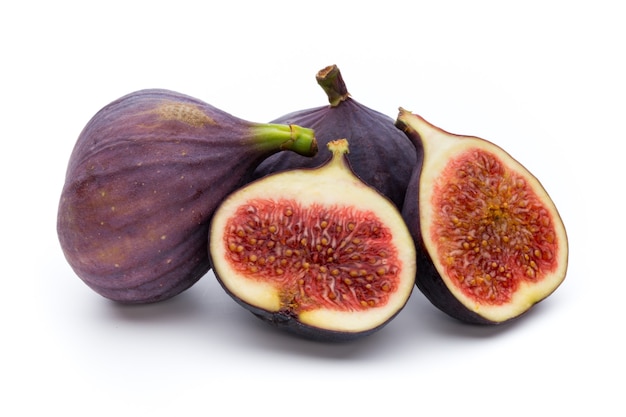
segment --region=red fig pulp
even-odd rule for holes
[[[197,99],[168,90],[141,90],[125,96],[107,105],[91,119],[80,134],[70,158],[58,211],[58,237],[67,260],[78,276],[97,293],[116,301],[128,303],[146,303],[167,299],[187,289],[208,271],[207,239],[208,225],[215,209],[224,197],[241,185],[260,161],[272,153],[286,149],[310,156],[317,151],[313,131],[295,126],[254,123],[242,120]]]

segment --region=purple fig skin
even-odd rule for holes
[[[416,162],[415,147],[395,125],[393,119],[361,104],[352,98],[348,92],[340,72],[335,64],[319,71],[316,78],[318,83],[327,94],[330,105],[296,111],[275,119],[271,123],[294,124],[314,129],[320,149],[324,149],[327,143],[338,138],[346,138],[351,144],[351,150],[348,159],[356,175],[366,183],[372,186],[388,198],[400,209],[402,205],[411,174]],[[270,173],[297,168],[314,168],[323,163],[328,156],[324,151],[311,158],[304,158],[294,154],[283,153],[271,156],[261,163],[255,172],[254,177],[259,178]]]
[[[243,183],[262,159],[285,148],[311,156],[318,151],[313,131],[299,127],[254,123],[242,120],[192,97],[168,90],[152,89],[137,91],[112,102],[97,113],[83,129],[71,154],[58,209],[57,230],[60,243],[67,260],[77,275],[90,287],[102,296],[121,303],[149,303],[168,299],[189,288],[210,269],[207,238],[209,221],[218,204]]]

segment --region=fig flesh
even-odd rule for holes
[[[212,268],[222,286],[233,299],[259,317],[272,324],[305,337],[321,340],[337,341],[354,339],[372,333],[387,324],[403,307],[411,294],[415,281],[415,250],[411,236],[397,208],[376,190],[359,180],[351,170],[345,156],[349,143],[344,139],[327,143],[333,157],[318,168],[289,170],[267,176],[248,184],[229,196],[216,211],[210,229],[210,252]]]
[[[434,126],[421,117],[401,108],[396,123],[416,145],[419,162],[415,169],[406,196],[402,213],[415,241],[418,257],[417,286],[436,307],[455,318],[468,323],[485,324],[502,323],[522,315],[538,302],[550,295],[563,281],[567,272],[568,246],[565,228],[555,205],[538,179],[499,146],[480,138],[452,134]]]
[[[389,198],[400,209],[402,205],[406,190],[416,159],[414,147],[402,132],[395,127],[393,119],[360,103],[352,98],[347,89],[340,71],[335,64],[320,70],[316,76],[317,82],[327,95],[330,105],[297,111],[275,119],[272,123],[293,124],[314,129],[319,145],[322,150],[329,141],[344,137],[349,141],[351,149],[348,159],[353,170],[357,176]],[[269,157],[260,164],[255,173],[255,177],[260,177],[266,174],[294,168],[316,167],[325,162],[325,153],[319,153],[312,158],[304,158],[294,154],[281,153]]]
[[[57,230],[60,243],[67,260],[78,276],[90,287],[103,296],[122,303],[148,303],[167,299],[190,287],[209,270],[207,247],[208,224],[215,209],[224,197],[242,184],[262,159],[279,150],[288,149],[306,155],[313,155],[318,149],[312,130],[294,126],[254,123],[242,120],[197,99],[169,90],[150,89],[134,92],[118,99],[101,109],[87,124],[78,138],[69,161],[58,210]]]

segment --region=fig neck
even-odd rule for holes
[[[440,130],[428,122],[420,116],[413,113],[401,107],[395,123],[396,127],[403,131],[406,135],[416,147],[421,146],[425,146],[424,142],[430,137]]]
[[[330,159],[318,169],[326,171],[334,171],[334,177],[337,178],[341,175],[352,177],[353,174],[347,159],[347,155],[349,152],[349,147],[348,140],[344,138],[328,142],[327,147],[331,154]]]

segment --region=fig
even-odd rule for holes
[[[394,120],[390,117],[364,106],[352,98],[347,89],[339,68],[334,64],[319,71],[316,75],[316,80],[328,97],[330,105],[292,112],[273,121],[275,123],[294,124],[313,129],[321,149],[330,141],[340,138],[346,138],[350,144],[351,151],[348,157],[353,171],[365,182],[375,188],[392,201],[400,210],[416,159],[414,147],[402,132],[394,126]],[[311,158],[306,158],[293,154],[282,153],[271,156],[262,162],[254,173],[257,178],[270,173],[295,168],[316,167],[324,162],[325,157],[322,152]]]
[[[207,238],[209,221],[215,209],[225,196],[240,186],[264,157],[281,150],[289,150],[312,156],[317,152],[317,143],[312,130],[291,125],[266,124],[244,121],[195,98],[169,90],[149,89],[134,92],[115,100],[97,112],[80,133],[70,157],[58,209],[57,232],[65,257],[78,276],[90,287],[104,297],[123,303],[147,303],[168,299],[187,289],[209,270]]]
[[[210,228],[210,255],[212,268],[222,286],[232,298],[259,318],[286,331],[307,338],[329,341],[351,340],[374,333],[388,323],[403,308],[415,286],[415,246],[399,211],[390,200],[354,175],[347,160],[348,140],[340,139],[326,143],[332,154],[320,167],[288,170],[268,175],[246,185],[226,198],[214,215]]]
[[[554,203],[538,179],[499,146],[482,138],[452,134],[433,125],[420,116],[401,108],[395,124],[415,143],[418,158],[402,209],[402,215],[413,236],[417,250],[418,275],[415,283],[433,305],[460,321],[477,324],[498,324],[518,317],[555,291],[565,278],[568,259],[568,245],[565,227]]]

